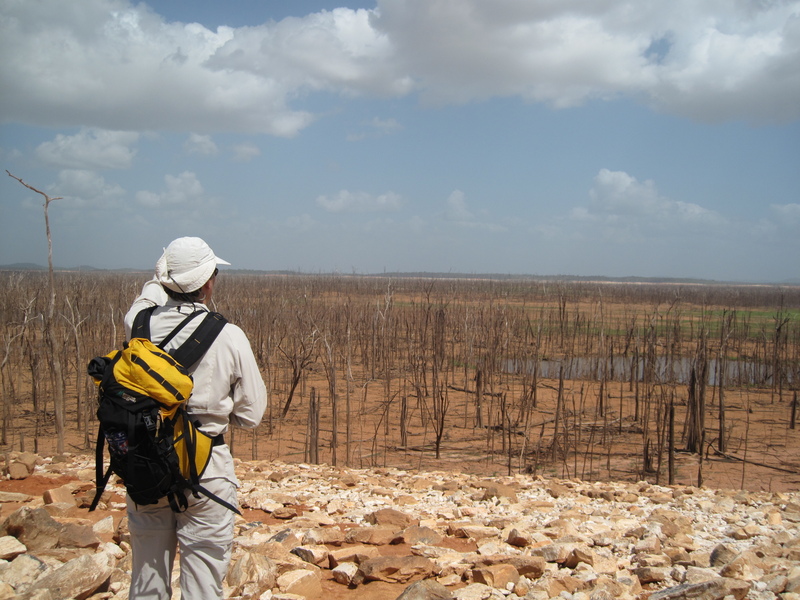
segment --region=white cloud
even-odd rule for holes
[[[184,149],[187,153],[208,156],[212,156],[218,154],[218,149],[211,136],[192,133],[184,143]]]
[[[598,239],[616,243],[653,241],[657,239],[679,239],[699,234],[721,236],[729,235],[736,226],[719,213],[696,204],[669,199],[660,194],[653,180],[640,181],[626,172],[600,169],[589,192],[589,205],[574,207],[568,212],[564,232],[586,239]]]
[[[705,226],[724,223],[723,217],[715,212],[692,203],[671,200],[660,195],[652,179],[640,182],[625,172],[602,169],[595,178],[594,185],[590,192],[591,203],[589,210],[604,217],[608,221],[625,219],[666,226],[673,224],[692,224]]]
[[[248,162],[257,157],[261,154],[259,147],[251,143],[241,143],[234,147],[233,151],[234,153],[234,160],[238,162]]]
[[[508,227],[491,221],[491,216],[485,211],[479,211],[478,216],[470,210],[467,205],[466,196],[462,190],[455,189],[446,200],[445,205],[445,209],[441,217],[446,221],[454,223],[462,227],[479,229],[495,233],[499,233],[507,231]]]
[[[460,190],[454,190],[446,200],[446,209],[444,215],[445,219],[449,221],[466,222],[473,221],[475,217],[473,213],[469,211],[466,205],[466,198],[464,193]]]
[[[298,216],[289,217],[285,223],[285,228],[296,233],[307,233],[316,228],[317,223],[311,216],[306,213],[304,213]]]
[[[125,196],[125,190],[117,184],[107,183],[103,177],[95,172],[86,170],[62,170],[59,174],[59,181],[54,187],[55,194],[63,197],[65,206],[78,209],[87,208],[118,208]]]
[[[42,2],[3,2],[0,26],[0,88],[0,112],[4,119],[47,126],[90,126],[118,130],[167,130],[205,133],[229,131],[292,136],[314,121],[310,112],[292,107],[292,102],[316,91],[387,98],[419,93],[432,102],[454,103],[513,96],[561,107],[626,95],[664,111],[704,120],[743,119],[754,121],[792,120],[800,115],[800,1],[721,3],[715,0],[661,0],[633,4],[628,0],[537,2],[466,0],[379,0],[375,10],[337,9],[250,27],[208,29],[198,24],[168,23],[144,4],[124,0],[84,0],[77,11],[72,2]]]
[[[54,140],[40,144],[36,149],[36,154],[39,159],[48,165],[72,169],[126,169],[131,167],[136,151],[132,146],[139,140],[139,134],[134,132],[112,131],[101,130],[92,128],[86,128],[73,135],[58,134]]]
[[[287,96],[293,93],[297,84],[244,70],[212,66],[209,59],[238,33],[233,28],[221,26],[213,32],[197,24],[167,23],[143,3],[134,5],[124,0],[85,0],[77,11],[72,3],[52,2],[4,2],[0,30],[0,54],[14,59],[0,62],[0,112],[7,118],[46,126],[88,124],[108,129],[192,131],[200,133],[219,131],[246,131],[291,136],[312,121],[311,114],[287,108]],[[269,36],[269,26],[261,32]]]
[[[793,224],[800,223],[800,204],[796,203],[789,204],[779,205],[773,204],[770,206],[771,210],[777,215],[780,223],[785,224]]]
[[[667,0],[633,4],[624,0],[529,3],[506,0],[488,3],[480,0],[381,0],[374,24],[393,41],[398,60],[432,101],[463,102],[494,96],[517,96],[558,106],[572,106],[593,98],[609,98],[624,94],[646,99],[662,110],[710,120],[743,117],[755,120],[792,119],[800,115],[796,99],[800,90],[800,2],[720,3],[713,0]]]
[[[342,190],[333,197],[323,195],[316,198],[316,204],[321,208],[329,212],[337,213],[342,212],[360,212],[393,211],[399,210],[403,205],[402,197],[396,193],[390,192],[376,196],[363,192],[353,192]]]
[[[347,136],[347,141],[360,141],[365,139],[382,137],[399,131],[402,127],[398,121],[394,118],[382,119],[376,117],[363,124],[365,130],[358,133],[352,133]]]
[[[626,173],[602,169],[595,178],[594,186],[590,192],[590,196],[593,206],[603,213],[648,216],[652,216],[658,213],[659,207],[665,203],[659,196],[654,184],[650,179],[641,183]]]
[[[412,90],[412,83],[408,75],[394,67],[393,43],[389,36],[374,27],[372,11],[338,8],[333,10],[311,14],[303,18],[289,18],[280,22],[238,30],[235,35],[216,51],[208,63],[210,68],[249,73],[289,89],[325,90],[350,94],[403,95]]]
[[[162,192],[142,191],[136,192],[136,199],[139,204],[152,208],[163,207],[169,207],[192,206],[204,200],[204,190],[195,173],[186,171],[177,176],[165,175],[165,188]]]

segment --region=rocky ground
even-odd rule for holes
[[[800,493],[745,492],[678,486],[664,487],[643,483],[591,483],[520,475],[487,479],[476,475],[391,469],[357,470],[262,461],[237,463],[243,517],[238,520],[232,563],[227,579],[226,598],[289,600],[324,598],[328,600],[516,600],[705,599],[800,600]],[[128,597],[130,558],[121,487],[111,485],[99,510],[89,514],[85,507],[93,494],[94,458],[77,454],[48,458],[24,453],[6,455],[5,477],[0,483],[0,600],[124,599]]]

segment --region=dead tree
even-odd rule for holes
[[[316,330],[307,338],[293,339],[292,348],[288,351],[284,349],[282,342],[277,345],[278,349],[290,365],[292,370],[290,387],[288,395],[283,407],[281,418],[285,418],[291,406],[294,394],[306,367],[314,362],[314,353],[318,338]]]
[[[14,393],[13,378],[10,372],[9,361],[11,357],[12,347],[14,343],[25,335],[30,320],[34,302],[35,299],[31,299],[23,309],[24,319],[17,329],[4,338],[4,354],[0,364],[0,393],[2,393],[2,423],[0,426],[0,444],[4,445],[8,444],[8,429],[11,418],[11,413],[10,409],[11,403],[14,399]]]
[[[701,331],[699,346],[691,368],[687,404],[686,429],[686,450],[692,453],[702,453],[702,441],[705,435],[705,391],[708,366],[705,343],[705,335]]]
[[[26,183],[20,178],[12,174],[7,170],[7,174],[27,188],[44,197],[45,201],[44,210],[46,233],[48,245],[49,297],[48,308],[44,316],[44,332],[48,350],[48,361],[50,366],[53,385],[55,422],[57,441],[57,452],[60,454],[64,452],[65,424],[64,389],[64,384],[60,353],[54,331],[55,295],[54,272],[52,254],[52,241],[49,220],[49,206],[52,201],[62,199],[61,197],[53,197]]]

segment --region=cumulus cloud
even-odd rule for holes
[[[142,191],[136,192],[136,199],[138,203],[149,208],[168,207],[177,207],[191,205],[204,198],[204,190],[195,173],[186,171],[176,176],[170,175],[164,176],[165,188],[162,192]]]
[[[120,206],[125,196],[125,190],[117,184],[109,183],[102,176],[95,172],[87,170],[70,170],[61,170],[58,179],[58,183],[54,185],[54,193],[63,197],[64,205],[70,208],[115,208]]]
[[[414,93],[437,103],[463,103],[495,97],[517,97],[562,108],[591,100],[630,96],[663,111],[705,120],[744,119],[755,121],[793,120],[800,114],[800,1],[720,3],[712,0],[660,0],[632,5],[628,0],[541,2],[466,0],[378,0],[375,10],[341,8],[242,28],[218,27],[214,32],[200,25],[167,22],[145,4],[121,0],[85,0],[78,12],[70,2],[4,2],[0,22],[0,52],[7,59],[0,63],[0,112],[5,119],[48,126],[88,125],[113,130],[168,130],[207,133],[230,131],[292,136],[314,121],[314,115],[291,104],[313,92],[328,92],[344,96],[399,97]]]
[[[259,147],[251,143],[242,143],[235,146],[233,150],[234,154],[234,160],[238,162],[247,162],[261,155]]]
[[[218,154],[218,149],[211,136],[209,135],[202,135],[192,133],[184,143],[184,149],[187,153],[192,154],[208,156],[212,156]]]
[[[390,135],[403,128],[395,118],[383,119],[376,117],[363,124],[363,130],[357,133],[348,134],[347,141],[360,141],[365,139],[376,138]]]
[[[623,94],[643,99],[659,109],[703,119],[744,118],[755,120],[793,119],[800,115],[795,99],[800,91],[800,4],[796,2],[726,3],[724,7],[710,0],[678,0],[631,4],[624,0],[591,3],[580,0],[567,0],[556,3],[524,3],[508,0],[489,3],[478,0],[381,0],[373,23],[394,43],[398,63],[410,74],[424,95],[434,102],[465,102],[496,96],[516,96],[561,107],[572,106],[593,98],[613,98]]]
[[[454,190],[446,200],[446,209],[444,214],[445,220],[460,222],[466,222],[473,221],[475,217],[473,213],[467,209],[465,194],[460,190]]]
[[[54,140],[40,144],[36,149],[36,156],[44,163],[53,166],[72,169],[126,169],[131,167],[136,151],[132,146],[139,140],[139,134],[134,132],[112,131],[86,128],[73,135],[58,134]]]
[[[796,203],[789,204],[779,205],[772,204],[771,207],[772,212],[776,215],[781,223],[788,224],[793,224],[800,223],[800,204]]]
[[[496,233],[507,231],[508,227],[491,221],[489,215],[482,211],[477,215],[468,207],[466,196],[463,191],[456,189],[448,197],[445,202],[445,209],[441,215],[444,220],[448,222],[454,223],[462,227],[480,229]]]
[[[590,191],[590,211],[608,220],[616,220],[625,219],[663,225],[667,223],[675,223],[705,225],[720,223],[724,220],[722,216],[715,212],[695,204],[672,200],[661,196],[652,180],[639,181],[625,172],[602,169],[595,178],[593,187]]]
[[[296,83],[254,73],[250,70],[215,67],[210,62],[215,53],[236,36],[237,30],[223,26],[212,32],[199,24],[168,23],[143,3],[134,4],[125,0],[86,0],[77,11],[72,3],[52,2],[5,2],[0,23],[0,54],[14,58],[0,63],[0,85],[5,90],[0,99],[0,114],[9,119],[49,126],[90,124],[107,129],[194,131],[202,134],[217,131],[246,131],[291,136],[312,121],[311,114],[287,107],[287,96],[296,91]],[[268,26],[262,33],[269,36]]]
[[[639,239],[657,232],[661,234],[681,234],[694,230],[706,232],[723,227],[729,223],[723,216],[716,212],[696,204],[667,198],[660,194],[653,180],[640,181],[626,172],[601,169],[595,178],[589,194],[590,201],[588,205],[575,207],[569,212],[569,218],[572,222],[597,227],[596,233],[609,239],[627,240]]]
[[[363,192],[351,192],[347,190],[342,190],[332,197],[324,195],[319,196],[316,200],[316,204],[321,208],[331,213],[354,212],[397,211],[403,206],[402,197],[396,193],[390,192],[376,196]]]

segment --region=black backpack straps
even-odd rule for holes
[[[96,445],[96,477],[97,485],[95,495],[90,506],[89,511],[90,512],[95,510],[100,500],[112,472],[110,464],[104,473],[103,470],[103,452],[105,441],[105,436],[100,428],[98,432],[98,437]]]
[[[164,350],[166,346],[188,323],[198,316],[207,312],[207,311],[201,309],[197,309],[183,319],[158,345],[160,349]],[[174,354],[171,351],[170,354]]]
[[[204,319],[190,336],[180,347],[170,353],[179,363],[188,369],[198,361],[205,353],[219,334],[227,322],[224,316],[216,312],[208,312]]]
[[[150,323],[152,315],[159,306],[152,306],[138,311],[131,329],[131,338],[143,338],[151,340]],[[182,320],[157,346],[162,349],[195,317],[208,312],[202,309],[196,309]]]
[[[201,493],[218,504],[237,514],[241,516],[242,513],[240,511],[237,507],[212,493],[200,484],[196,484],[192,490]]]
[[[131,338],[141,338],[150,339],[150,319],[157,306],[153,305],[138,312],[134,320],[131,331]]]
[[[169,353],[184,367],[189,368],[197,362],[205,353],[228,321],[220,313],[198,309],[190,314],[157,345],[163,350],[170,341],[190,322],[201,314],[206,315],[202,322],[182,345]],[[150,339],[150,318],[157,307],[153,306],[142,310],[136,315],[131,332],[131,338],[136,337]]]

